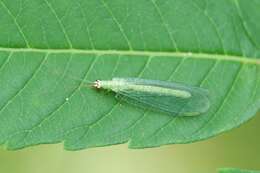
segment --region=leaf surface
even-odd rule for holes
[[[187,143],[209,138],[238,126],[254,116],[260,107],[260,25],[258,21],[260,17],[260,1],[256,0],[249,1],[243,0],[137,0],[125,1],[115,0],[77,0],[73,1],[65,0],[0,0],[0,144],[4,144],[9,149],[16,149],[39,144],[64,142],[65,148],[69,150],[74,150],[129,142],[129,148],[136,148],[152,147],[177,143]],[[164,114],[132,106],[124,102],[119,102],[114,98],[114,94],[95,90],[85,86],[85,81],[93,81],[97,79],[110,79],[114,77],[137,77],[149,79],[180,82],[209,89],[210,95],[210,110],[201,116],[193,117],[174,118]],[[75,78],[84,80],[79,81]]]

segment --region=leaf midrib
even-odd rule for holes
[[[29,52],[50,53],[66,53],[75,54],[104,55],[115,55],[142,56],[159,57],[157,56],[166,57],[186,58],[201,59],[217,60],[224,61],[230,61],[243,63],[248,64],[253,64],[260,65],[260,59],[252,57],[242,56],[236,55],[220,54],[212,53],[180,52],[182,51],[175,52],[157,51],[159,52],[152,51],[130,50],[96,50],[76,49],[72,48],[62,49],[52,49],[30,48],[8,48],[0,47],[0,51],[11,52]]]

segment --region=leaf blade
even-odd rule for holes
[[[2,108],[0,112],[0,144],[5,143],[10,150],[43,143],[55,143],[64,141],[65,148],[73,150],[85,148],[123,143],[130,141],[129,146],[133,148],[151,147],[174,143],[186,143],[208,138],[238,126],[248,120],[259,110],[260,104],[260,78],[260,68],[258,40],[253,38],[259,38],[258,25],[250,22],[246,15],[253,13],[254,19],[260,14],[254,7],[260,5],[254,1],[245,4],[241,1],[209,1],[209,5],[202,1],[170,1],[166,2],[158,1],[139,1],[140,7],[136,8],[136,2],[98,1],[77,2],[37,1],[32,2],[22,1],[22,8],[18,9],[14,1],[3,1],[0,7],[1,21],[4,25],[0,29],[0,56],[1,60],[0,77],[1,82],[0,91],[0,104]],[[68,77],[68,75],[91,81],[98,79],[110,79],[114,77],[139,77],[153,79],[174,81],[207,88],[213,95],[211,102],[213,106],[206,115],[197,119],[189,118],[184,118],[173,119],[167,116],[137,108],[116,101],[113,94],[98,93],[93,90],[83,87],[81,83]],[[149,11],[150,15],[146,15],[143,11]],[[176,41],[175,47],[171,37]],[[52,75],[57,72],[62,75]],[[238,11],[237,4],[241,7]]]

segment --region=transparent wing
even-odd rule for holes
[[[202,88],[190,86],[178,83],[150,80],[131,78],[127,79],[115,78],[112,80],[123,80],[127,82],[132,83],[139,85],[145,85],[162,87],[166,88],[182,90],[187,91],[191,93],[191,97],[187,98],[183,98],[165,95],[161,95],[157,93],[144,92],[129,90],[124,90],[117,93],[117,98],[125,101],[131,104],[141,107],[149,108],[155,110],[168,113],[174,116],[191,116],[198,115],[207,111],[210,105],[209,100],[209,95],[207,90]]]

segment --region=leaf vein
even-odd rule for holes
[[[95,45],[91,35],[90,30],[88,23],[89,22],[85,19],[87,19],[86,14],[80,2],[78,2],[78,5],[80,9],[80,11],[82,14],[84,18],[84,24],[86,27],[86,29],[88,36],[89,41],[91,45],[92,49],[95,49]]]
[[[216,33],[221,45],[222,49],[225,55],[226,53],[227,55],[224,45],[223,40],[220,34],[217,26],[215,21],[210,17],[206,10],[202,10],[201,7],[198,6],[194,1],[190,1],[198,10],[202,12],[203,15],[204,13],[204,16],[208,18],[209,21],[212,25]]]
[[[233,0],[235,4],[235,6],[237,10],[239,19],[242,25],[242,27],[245,33],[250,41],[255,47],[259,49],[260,48],[258,44],[256,43],[251,35],[248,31],[248,30],[246,26],[246,24],[243,19],[241,12],[240,6],[238,1],[237,0]]]
[[[72,43],[63,24],[59,17],[58,18],[58,14],[57,14],[55,9],[53,7],[49,2],[48,0],[44,0],[44,1],[51,11],[55,17],[57,21],[60,26],[62,31],[69,46],[69,48],[73,48]]]
[[[54,110],[47,115],[46,116],[46,117],[39,122],[30,129],[24,130],[25,133],[26,131],[26,137],[25,135],[24,140],[26,140],[26,139],[36,128],[41,127],[42,124],[49,119],[54,116],[55,116],[55,113],[61,109],[67,102],[70,98],[74,96],[74,95],[80,88],[84,83],[84,81],[87,77],[89,73],[93,68],[93,67],[95,64],[98,58],[97,57],[91,62],[90,66],[85,74],[85,76],[77,88],[74,89],[67,98],[69,99],[64,99],[64,102],[63,102]]]
[[[25,34],[22,29],[22,28],[19,23],[18,23],[16,18],[12,13],[10,10],[3,1],[4,0],[0,0],[0,2],[2,5],[6,10],[9,15],[13,20],[13,21],[22,37],[27,47],[30,48],[30,45],[28,40]]]
[[[0,67],[0,71],[7,65],[10,59],[13,54],[13,52],[10,52],[8,55],[8,56],[1,65]]]
[[[227,61],[244,63],[251,64],[256,64],[260,65],[260,57],[257,58],[253,57],[244,56],[238,55],[232,55],[212,53],[207,53],[185,52],[159,52],[153,51],[131,50],[95,50],[73,49],[47,49],[29,48],[23,49],[25,48],[6,48],[0,47],[0,51],[9,52],[24,52],[53,53],[59,54],[68,53],[79,54],[94,55],[92,54],[101,55],[115,55],[136,56],[143,56],[164,57],[184,58],[183,57],[194,59],[199,59],[204,60],[202,59],[211,60],[216,60]]]
[[[133,49],[132,45],[125,32],[122,26],[117,19],[108,5],[104,0],[101,0],[101,1],[103,5],[110,15],[115,23],[119,29],[121,33],[126,41],[129,48],[129,50],[133,50]]]
[[[170,32],[170,30],[167,24],[167,23],[164,18],[162,14],[161,10],[157,4],[154,0],[150,0],[152,4],[156,10],[161,20],[166,31],[167,32],[170,39],[174,47],[175,47],[176,51],[178,51],[178,49],[176,41]]]
[[[64,104],[68,101],[65,99],[64,98],[65,102],[61,102],[63,103],[57,107],[57,108],[47,115],[47,117],[46,117],[39,122],[30,129],[26,129],[19,132],[14,133],[14,135],[11,135],[7,138],[9,139],[15,135],[20,134],[25,132],[27,134],[23,135],[26,136],[22,139],[25,141],[27,140],[26,138],[38,127],[40,127],[42,123],[46,121],[47,119],[51,118],[54,113],[61,109],[63,105],[66,105]],[[82,81],[76,89],[72,91],[72,92],[69,96],[68,98],[71,98],[81,86],[84,82],[83,81],[85,80],[82,80]],[[98,58],[95,58],[92,62],[89,69],[87,71],[84,78],[86,78],[87,75],[92,68],[95,62],[95,60]]]
[[[239,69],[236,74],[233,81],[232,82],[227,92],[226,93],[224,98],[220,105],[215,112],[215,113],[212,114],[211,118],[207,121],[199,128],[191,135],[194,136],[198,134],[214,119],[220,110],[222,110],[222,109],[225,105],[231,93],[232,92],[236,82],[237,82],[239,76],[242,70],[243,66],[244,65],[240,65]]]
[[[36,69],[33,73],[29,78],[29,79],[25,81],[24,85],[11,97],[10,97],[0,109],[0,115],[6,107],[22,92],[28,85],[30,82],[36,75],[41,69],[42,66],[45,62],[48,56],[48,55],[47,53]]]

